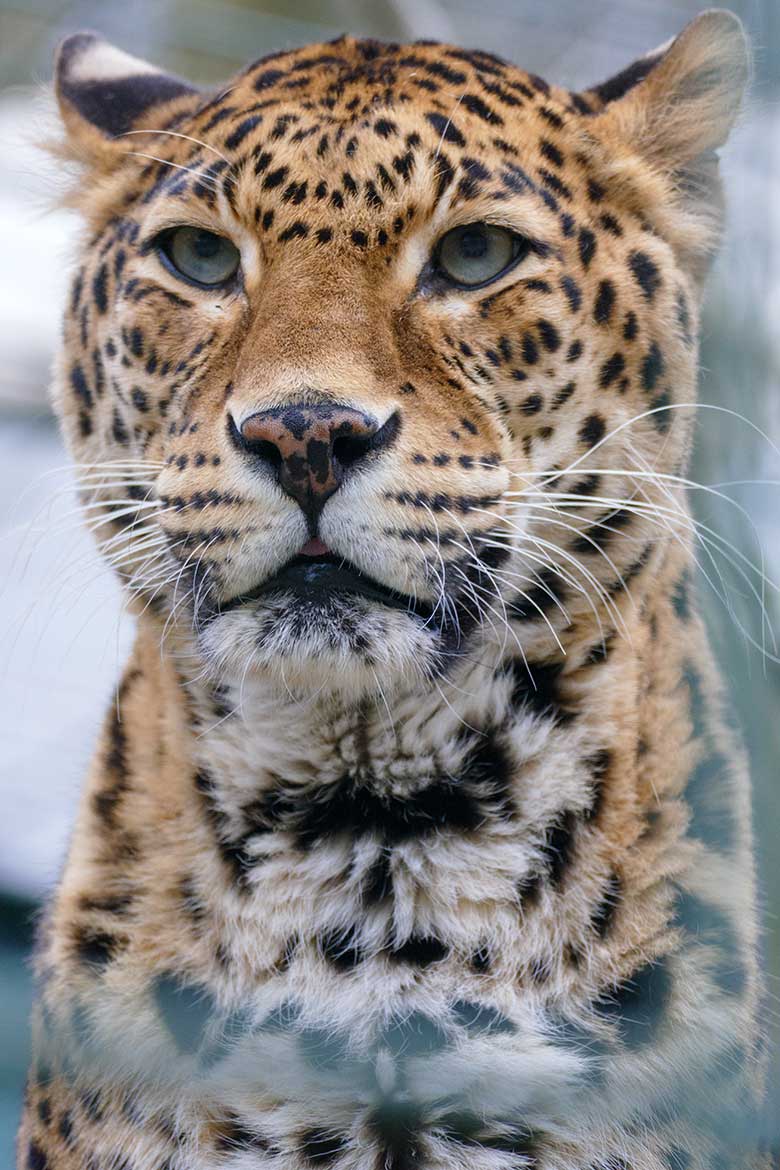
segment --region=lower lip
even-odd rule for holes
[[[290,592],[299,599],[317,605],[324,605],[336,596],[358,596],[398,610],[424,618],[430,617],[431,607],[378,584],[355,568],[331,554],[315,555],[302,550],[301,554],[285,565],[276,575],[250,594],[244,595],[220,607],[224,612],[241,604],[267,597],[280,592]]]

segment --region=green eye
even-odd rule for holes
[[[240,253],[233,243],[225,237],[197,227],[182,226],[166,232],[158,244],[163,258],[176,274],[200,285],[211,287],[226,283],[237,272],[240,262]]]
[[[531,246],[529,242],[509,229],[485,223],[474,223],[458,227],[445,234],[439,242],[435,258],[438,269],[452,282],[465,287],[476,287],[487,283],[503,273],[511,264],[529,251]]]

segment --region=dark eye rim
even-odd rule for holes
[[[192,287],[210,291],[218,289],[228,291],[239,286],[241,282],[241,259],[239,250],[235,245],[238,256],[238,263],[233,273],[223,281],[207,283],[196,280],[179,269],[166,249],[176,232],[185,229],[192,229],[209,232],[210,234],[233,243],[228,237],[196,224],[183,223],[164,229],[155,236],[152,242],[152,246],[162,264],[176,279],[188,284]]]
[[[439,238],[432,253],[432,275],[448,287],[461,289],[465,291],[478,290],[496,282],[509,272],[531,253],[543,255],[548,251],[547,247],[502,224],[495,224],[488,221],[472,221],[452,227]],[[453,232],[478,227],[486,227],[497,228],[506,232],[512,237],[513,247],[513,255],[506,265],[497,273],[478,283],[465,283],[454,278],[441,266],[440,255],[444,240]]]

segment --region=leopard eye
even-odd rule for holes
[[[182,226],[170,230],[161,237],[158,245],[163,258],[176,274],[202,286],[212,287],[224,284],[234,276],[238,269],[240,261],[240,252],[229,239],[207,230],[191,226]]]
[[[530,250],[530,242],[509,229],[485,223],[472,223],[452,229],[441,238],[434,257],[438,271],[452,282],[463,287],[477,287],[489,282],[505,272],[511,265]]]

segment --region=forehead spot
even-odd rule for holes
[[[463,135],[451,119],[437,112],[429,112],[424,116],[438,134],[442,140],[462,147],[466,145],[466,140]]]

